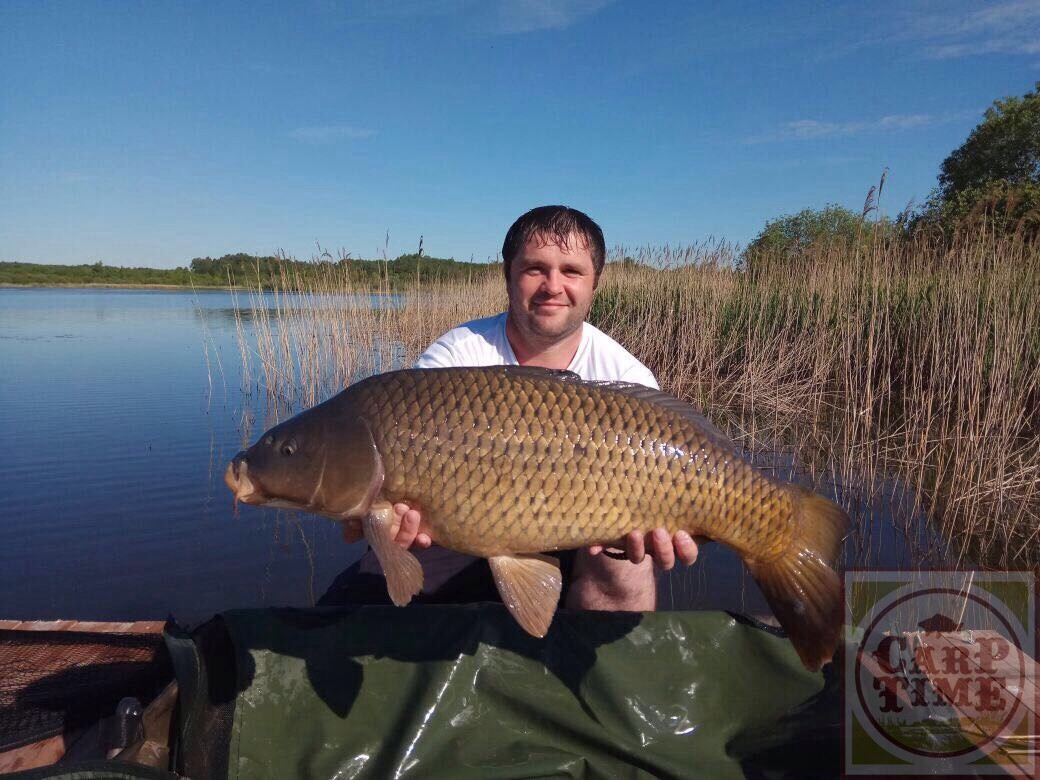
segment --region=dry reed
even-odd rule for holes
[[[894,504],[905,534],[914,537],[913,521],[924,514],[945,548],[946,562],[969,561],[992,566],[1040,565],[1040,424],[1040,268],[1038,247],[1016,235],[997,235],[981,229],[945,244],[871,236],[856,245],[818,243],[793,256],[758,257],[750,269],[740,269],[734,251],[723,242],[613,253],[636,260],[607,264],[589,319],[626,346],[655,372],[664,388],[703,409],[760,462],[829,489],[861,519],[858,559],[883,540],[870,538],[870,522],[862,517],[883,500]],[[252,328],[238,327],[246,380],[269,399],[268,410],[275,418],[321,401],[362,376],[410,364],[433,338],[459,322],[503,310],[504,286],[497,271],[459,284],[418,277],[411,290],[397,294],[359,289],[346,272],[330,267],[304,280],[286,269],[275,294],[250,296]],[[922,558],[933,552],[934,533],[919,540]]]

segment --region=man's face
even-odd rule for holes
[[[590,252],[581,237],[572,234],[565,248],[546,242],[539,236],[532,237],[511,264],[508,286],[509,313],[515,327],[527,336],[532,336],[541,341],[555,341],[566,337],[580,328],[589,311],[596,283],[595,270]]]

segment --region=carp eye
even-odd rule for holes
[[[292,456],[296,452],[297,446],[295,441],[289,441],[284,444],[281,448],[281,454],[285,456]]]

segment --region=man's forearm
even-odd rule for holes
[[[565,607],[598,610],[648,611],[656,609],[656,590],[653,564],[649,556],[641,564],[634,564],[627,560],[617,560],[603,554],[591,555],[584,549],[580,549],[575,559],[573,579],[566,596]]]

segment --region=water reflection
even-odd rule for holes
[[[241,374],[232,296],[225,292],[46,289],[0,289],[0,362],[5,368],[0,387],[0,427],[5,433],[5,454],[0,463],[4,510],[0,527],[0,617],[23,619],[160,619],[170,614],[189,624],[234,607],[312,603],[315,590],[361,552],[344,544],[336,527],[326,519],[262,511],[237,519],[222,477],[224,465],[249,437],[254,413],[240,393]]]
[[[221,321],[233,324],[238,320],[248,323],[259,321],[276,321],[288,317],[288,307],[308,306],[312,304],[310,297],[304,294],[284,294],[264,293],[262,298],[257,298],[257,293],[245,293],[235,293],[235,305],[225,306],[196,307],[194,311],[195,316],[208,322]],[[342,305],[329,311],[329,315],[346,317],[349,312],[361,309],[380,311],[400,308],[404,299],[397,293],[367,293],[365,294],[344,294],[336,296],[334,300]],[[323,301],[323,306],[327,306],[327,301]]]

